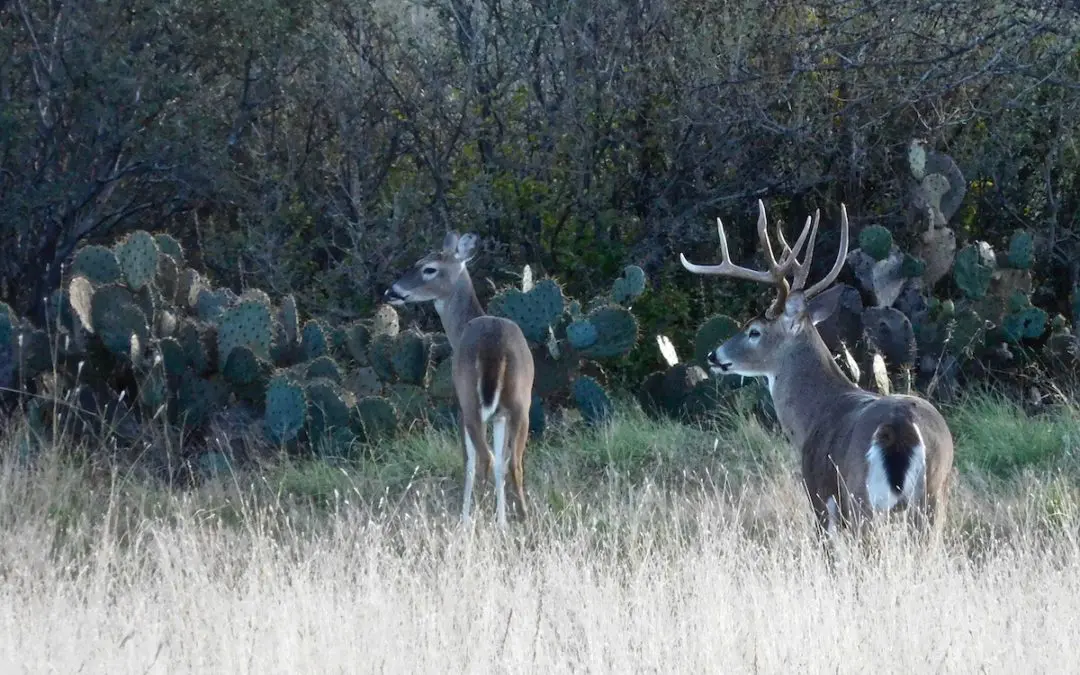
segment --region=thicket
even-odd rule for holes
[[[1036,370],[1060,374],[1075,370],[1080,277],[1080,15],[1065,2],[774,2],[414,0],[409,2],[249,0],[174,4],[126,0],[65,4],[10,0],[0,7],[0,297],[12,309],[0,318],[0,385],[45,390],[59,335],[86,330],[102,290],[123,309],[101,313],[150,342],[177,338],[158,322],[164,309],[195,344],[223,320],[173,293],[169,263],[129,275],[121,249],[168,255],[180,278],[194,273],[225,316],[243,306],[291,332],[297,307],[324,334],[377,320],[376,305],[388,282],[452,228],[478,232],[485,244],[474,268],[482,303],[521,284],[527,263],[537,279],[556,279],[567,297],[604,298],[629,264],[642,271],[648,287],[630,306],[636,338],[600,367],[586,365],[582,375],[637,393],[647,409],[680,415],[714,408],[730,386],[703,381],[695,362],[672,365],[671,351],[695,354],[763,304],[762,288],[690,276],[677,265],[679,251],[704,262],[716,256],[715,216],[728,222],[734,257],[753,261],[756,199],[791,233],[815,207],[824,213],[815,267],[822,274],[835,250],[839,203],[846,203],[856,241],[844,279],[855,290],[828,335],[847,342],[868,373],[866,353],[882,352],[893,371],[911,369],[913,385],[937,395],[969,380],[992,377],[1027,386]],[[83,344],[107,355],[109,397],[146,375],[131,360],[131,340]],[[259,352],[281,342],[262,331],[245,362],[258,376],[318,359]],[[121,267],[73,287],[77,256],[108,249]],[[421,336],[438,334],[433,312],[409,313]],[[179,396],[184,371],[164,376],[164,399]],[[549,327],[557,333],[576,319],[568,303]],[[657,334],[670,336],[667,365],[657,357]],[[89,303],[86,316],[70,312],[73,297]]]

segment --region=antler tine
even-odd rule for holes
[[[820,217],[820,209],[816,209],[812,219],[808,216],[807,223],[809,227],[809,236],[804,259],[800,263],[793,254],[791,264],[795,271],[792,287],[794,291],[803,289],[806,283],[811,266],[812,258],[816,241]],[[807,230],[804,226],[804,236]]]
[[[846,207],[842,202],[841,207],[841,226],[839,250],[833,266],[828,274],[804,292],[804,297],[809,298],[829,287],[839,275],[846,261],[849,243],[849,225]],[[809,267],[809,261],[810,255],[808,251],[807,259],[805,263],[807,270]]]
[[[766,213],[763,201],[759,199],[758,235],[767,261],[772,284],[777,288],[777,295],[773,302],[766,311],[766,317],[771,319],[776,318],[783,309],[790,291],[790,287],[786,278],[786,270],[790,263],[786,252],[788,248],[778,227],[778,234],[785,251],[781,256],[781,263],[777,263],[773,252],[768,234]]]
[[[790,260],[797,257],[801,251],[811,227],[811,217],[808,215],[806,221],[793,249],[787,245],[786,241],[783,235],[782,229],[778,226],[777,229],[780,241],[784,249],[779,263],[781,267],[785,267],[791,264]]]
[[[716,218],[721,249],[722,261],[719,265],[700,265],[689,262],[684,254],[680,253],[680,261],[684,268],[693,273],[707,275],[719,275],[762,283],[772,284],[776,283],[772,270],[766,271],[759,271],[736,265],[731,260],[725,233],[721,218]]]

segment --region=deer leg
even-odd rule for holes
[[[512,478],[516,492],[518,511],[522,520],[526,520],[527,512],[524,485],[524,458],[529,430],[529,422],[527,414],[520,410],[511,415],[511,422],[510,437],[512,444],[511,464]]]
[[[477,471],[478,459],[484,457],[484,474],[486,474],[486,466],[490,451],[487,443],[484,423],[477,418],[465,419],[463,415],[462,423],[465,451],[465,469],[463,499],[461,517],[462,522],[468,522],[470,518],[475,479]]]
[[[506,452],[507,448],[507,416],[499,415],[493,420],[494,473],[497,520],[500,527],[507,526],[506,507],[505,480],[507,466]]]

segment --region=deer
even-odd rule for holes
[[[493,462],[497,521],[501,529],[507,526],[505,483],[508,460],[520,516],[524,520],[527,516],[524,486],[524,457],[528,434],[534,370],[532,353],[520,327],[511,320],[486,314],[479,303],[467,266],[476,253],[480,237],[472,233],[461,235],[452,231],[446,234],[441,248],[421,258],[384,292],[384,300],[396,308],[411,303],[433,302],[451,347],[453,386],[460,410],[459,421],[465,468],[461,522],[469,523],[475,481],[478,472],[483,485]],[[486,435],[491,423],[493,443],[489,446]]]
[[[765,312],[742,325],[739,331],[707,355],[708,367],[714,376],[764,377],[782,430],[800,456],[803,481],[821,533],[831,540],[839,528],[853,527],[857,532],[883,514],[901,510],[915,516],[918,530],[938,533],[943,525],[953,459],[953,437],[943,416],[927,399],[907,394],[884,395],[863,390],[843,373],[815,327],[835,312],[845,285],[832,286],[846,262],[849,241],[847,207],[841,203],[839,252],[830,271],[820,280],[806,288],[820,219],[820,208],[805,224],[793,248],[789,246],[779,225],[776,229],[782,252],[778,263],[770,243],[764,203],[758,199],[757,233],[767,270],[737,266],[732,262],[722,220],[717,219],[722,262],[714,265],[694,264],[680,252],[680,263],[689,272],[773,285],[777,295]],[[797,259],[805,243],[806,249],[802,262]]]

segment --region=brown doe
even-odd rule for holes
[[[460,425],[463,437],[465,469],[462,521],[469,521],[475,478],[478,472],[483,483],[493,462],[499,526],[506,526],[505,478],[507,469],[506,452],[509,444],[509,464],[521,518],[526,516],[523,460],[528,433],[534,365],[531,351],[519,326],[511,320],[487,315],[478,300],[466,265],[476,253],[478,235],[450,232],[445,237],[442,249],[424,256],[386,291],[385,298],[392,306],[433,301],[452,349],[452,371],[453,383],[460,410]],[[487,441],[487,425],[492,422],[494,457]]]
[[[902,510],[918,515],[917,522],[938,531],[943,522],[954,452],[951,432],[939,411],[925,399],[908,395],[880,395],[860,389],[840,370],[815,327],[835,311],[844,286],[830,288],[845,264],[849,240],[846,208],[842,204],[839,252],[832,268],[824,278],[806,289],[820,214],[809,217],[792,250],[777,227],[782,252],[778,263],[770,244],[764,205],[759,199],[758,235],[768,268],[762,272],[732,264],[722,222],[717,218],[722,260],[719,265],[696,265],[680,254],[681,265],[694,274],[723,276],[774,285],[778,295],[765,314],[746,323],[739,332],[709,354],[708,359],[712,373],[765,377],[781,427],[801,455],[803,479],[821,530],[831,536],[840,525],[861,525],[880,513]],[[807,250],[802,263],[797,259],[804,244]],[[786,279],[793,272],[792,284]]]

